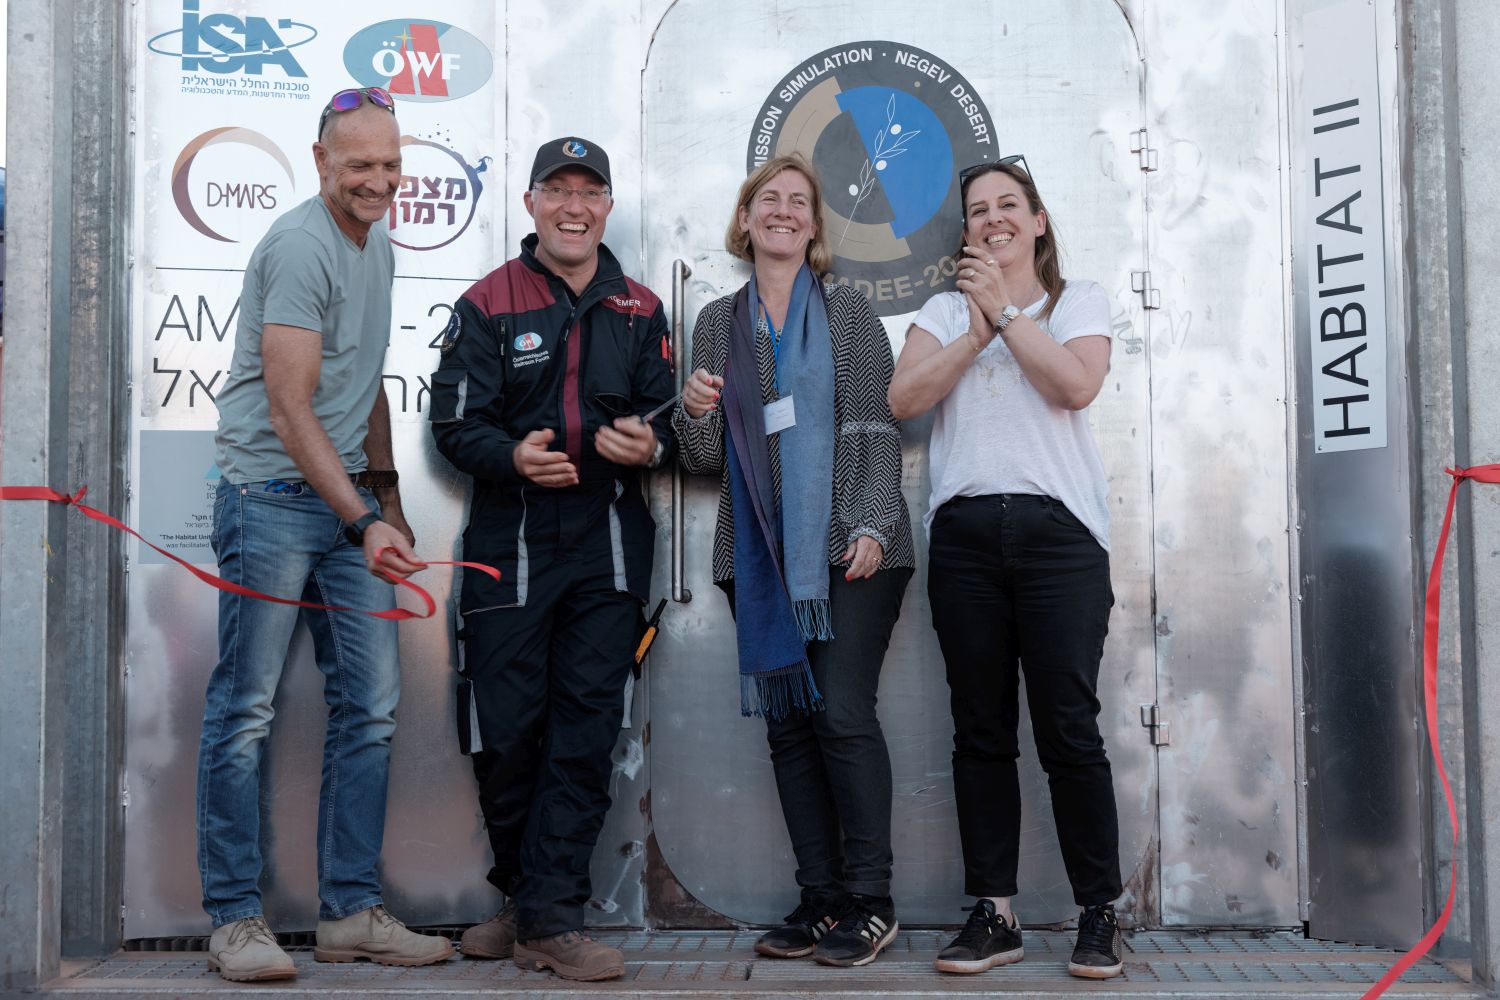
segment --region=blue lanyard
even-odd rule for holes
[[[780,345],[780,333],[776,328],[768,312],[762,305],[765,321],[773,343],[773,360],[774,370],[777,376],[777,383],[779,386],[779,379],[780,369],[779,365]]]

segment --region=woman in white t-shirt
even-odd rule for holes
[[[972,974],[1023,958],[1021,934],[1010,904],[1016,888],[1021,807],[1017,772],[1018,674],[1023,671],[1038,755],[1049,780],[1055,822],[1075,900],[1083,909],[1069,973],[1094,979],[1120,974],[1120,946],[1113,902],[1122,892],[1118,855],[1118,825],[1110,768],[1098,727],[1097,677],[1113,599],[1109,577],[1107,482],[1084,412],[1099,393],[1110,364],[1111,309],[1106,292],[1093,282],[1062,279],[1055,229],[1021,157],[967,168],[959,177],[965,227],[957,290],[929,299],[908,332],[887,397],[894,415],[905,420],[937,407],[930,447],[929,598],[946,665],[955,725],[953,772],[965,869],[965,892],[978,898],[966,927],[935,962],[939,970]]]

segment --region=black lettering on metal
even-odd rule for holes
[[[182,369],[164,369],[160,367],[159,358],[153,358],[153,373],[158,375],[171,374],[173,377],[160,404],[164,407],[168,405],[182,374]]]
[[[1347,396],[1327,398],[1321,401],[1323,406],[1339,406],[1342,410],[1342,426],[1325,431],[1323,436],[1327,438],[1370,434],[1370,427],[1354,427],[1350,425],[1349,420],[1350,416],[1349,407],[1354,404],[1369,402],[1369,394]]]
[[[1351,302],[1342,308],[1330,307],[1323,312],[1320,319],[1320,340],[1324,342],[1365,336],[1367,332],[1366,327],[1366,315],[1364,307],[1358,302]],[[1358,313],[1358,327],[1349,326],[1348,315],[1352,310]],[[1331,332],[1329,328],[1329,320],[1334,317],[1338,318],[1338,330]]]
[[[1324,180],[1340,176],[1360,172],[1360,165],[1356,164],[1348,167],[1338,168],[1325,172],[1321,171],[1321,161],[1318,157],[1314,159],[1315,196],[1321,196],[1321,185]]]

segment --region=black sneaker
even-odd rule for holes
[[[757,954],[780,958],[797,958],[812,954],[815,948],[837,921],[841,907],[838,900],[831,897],[802,902],[791,914],[786,915],[784,925],[767,932],[756,941],[754,949]]]
[[[893,941],[899,928],[890,897],[880,898],[855,894],[834,927],[815,948],[814,959],[821,964],[839,967],[862,966],[873,962],[880,952]]]
[[[1067,969],[1070,975],[1098,979],[1110,978],[1122,974],[1121,937],[1115,912],[1111,903],[1086,907],[1080,915],[1077,942]]]
[[[970,915],[964,928],[949,946],[941,951],[934,963],[937,970],[942,972],[968,974],[983,972],[997,966],[1019,962],[1024,958],[1021,930],[1014,916],[1007,922],[997,915],[994,905],[989,899],[980,898],[970,910]]]

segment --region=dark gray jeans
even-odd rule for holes
[[[845,581],[842,567],[830,567],[830,610],[835,640],[809,643],[808,654],[813,676],[827,706],[824,711],[767,722],[767,734],[779,797],[798,867],[796,877],[804,899],[849,893],[889,897],[892,865],[891,832],[892,779],[888,750],[876,712],[879,677],[891,635],[912,570],[904,567],[880,570],[867,580]],[[732,603],[732,584],[725,587]]]

